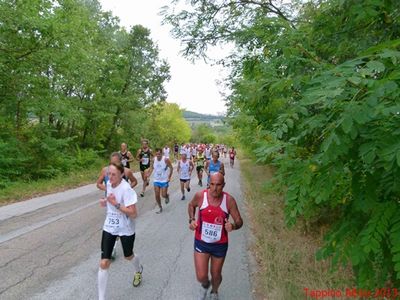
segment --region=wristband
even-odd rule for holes
[[[119,210],[121,205],[122,204],[118,203],[114,206],[117,210]]]
[[[189,220],[189,224],[191,224],[191,222],[195,220],[195,218],[190,218]]]

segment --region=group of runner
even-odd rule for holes
[[[192,171],[196,168],[199,187],[203,185],[203,171],[207,175],[207,188],[195,194],[188,206],[189,228],[195,232],[194,253],[196,276],[200,284],[198,299],[205,299],[211,285],[211,299],[218,299],[218,289],[222,280],[221,273],[228,247],[228,233],[241,227],[243,223],[235,199],[223,190],[225,185],[225,170],[224,165],[219,159],[222,154],[225,158],[229,149],[225,145],[183,144],[179,146],[176,142],[173,149],[179,177],[182,200],[186,199],[185,191],[190,192],[190,180],[192,176]],[[135,288],[141,284],[143,268],[138,257],[133,251],[135,236],[135,226],[137,195],[133,188],[139,184],[130,168],[133,161],[138,160],[143,184],[140,196],[144,197],[152,175],[156,202],[158,207],[156,213],[161,214],[163,210],[161,197],[167,205],[170,201],[168,189],[173,173],[173,166],[170,156],[171,152],[169,146],[155,149],[155,153],[150,149],[148,140],[142,140],[142,145],[134,157],[123,142],[119,151],[111,154],[109,165],[103,168],[97,181],[97,187],[105,192],[104,198],[100,199],[100,205],[106,208],[106,218],[104,223],[101,244],[101,258],[98,273],[98,294],[100,300],[105,299],[108,276],[108,270],[111,264],[111,260],[115,258],[115,252],[118,238],[121,242],[124,256],[132,266],[134,275],[132,284]],[[229,150],[230,165],[233,168],[236,155],[234,147]],[[211,281],[209,277],[209,269],[211,273]],[[231,215],[233,223],[229,221]]]

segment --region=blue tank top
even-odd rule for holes
[[[218,160],[215,164],[213,161],[210,161],[209,166],[209,174],[211,174],[216,173],[220,171],[221,162],[219,161]]]

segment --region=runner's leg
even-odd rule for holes
[[[225,259],[225,257],[219,257],[211,256],[211,279],[212,289],[211,293],[218,293],[218,289],[222,281],[222,269]]]
[[[208,276],[209,266],[210,254],[204,253],[200,253],[196,251],[194,253],[194,261],[196,273],[196,277],[198,281],[201,285],[199,293],[199,298],[197,299],[205,299],[208,289],[210,286],[210,281]]]
[[[154,186],[155,197],[157,205],[158,205],[160,209],[159,213],[160,212],[162,211],[161,199],[160,192],[160,187],[156,186]]]

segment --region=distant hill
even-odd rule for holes
[[[193,126],[197,124],[204,123],[210,124],[212,126],[218,126],[222,125],[222,122],[224,118],[223,116],[219,116],[207,114],[202,114],[190,111],[183,111],[183,116],[186,120],[188,122]]]

